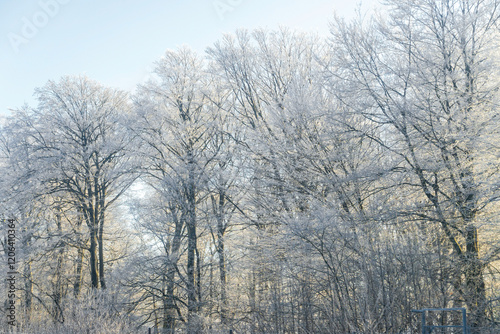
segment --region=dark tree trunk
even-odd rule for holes
[[[64,257],[64,243],[62,239],[63,234],[62,227],[60,208],[56,207],[57,212],[56,213],[57,236],[59,239],[56,245],[57,253],[56,257],[57,261],[54,275],[53,298],[53,311],[54,321],[63,322],[62,302],[63,296],[63,291],[62,272]]]
[[[25,264],[24,269],[24,278],[25,282],[24,287],[25,291],[24,292],[24,298],[25,306],[26,320],[29,324],[31,315],[32,307],[33,282],[32,279],[33,279],[32,275],[31,264],[31,259],[28,259]]]
[[[74,286],[73,291],[74,289],[74,297],[78,298],[79,294],[80,296],[82,277],[83,279],[82,271],[83,273],[83,259],[84,253],[82,248],[78,248],[77,255]]]
[[[174,291],[175,268],[170,268],[167,270],[166,281],[166,288],[164,300],[163,304],[164,310],[163,329],[163,333],[167,334],[171,334],[175,333],[176,321],[176,311]]]
[[[197,301],[196,312],[199,313],[201,312],[202,291],[201,288],[201,258],[199,252],[199,251],[196,247],[195,251],[196,257],[196,285]]]
[[[188,234],[187,275],[187,283],[188,305],[188,326],[190,333],[197,333],[195,324],[196,320],[197,303],[196,297],[195,274],[195,256],[197,244],[196,235],[196,226],[194,221],[194,212],[189,219],[187,229]]]
[[[189,170],[189,174],[186,186],[186,207],[188,247],[187,252],[187,284],[188,306],[188,334],[195,334],[200,332],[197,313],[199,307],[197,299],[196,278],[196,274],[195,259],[197,248],[196,214],[196,191],[194,169],[195,165],[192,156],[192,152],[188,152],[189,160],[188,168]]]
[[[106,188],[101,186],[102,189],[96,191],[97,196],[96,200],[97,214],[98,220],[97,225],[99,226],[98,237],[99,259],[99,277],[100,281],[101,289],[106,289],[105,277],[104,272],[104,241],[103,234],[104,230],[105,214],[105,198]],[[100,182],[96,178],[95,183]]]
[[[102,289],[106,289],[106,285],[104,275],[104,257],[103,236],[103,221],[100,221],[99,225],[98,238],[99,261],[99,276],[100,284]]]
[[[94,290],[99,288],[99,281],[98,266],[97,268],[98,263],[97,254],[97,234],[96,227],[92,227],[90,231],[90,245],[89,249],[90,255],[90,268],[91,282],[91,286]]]
[[[225,196],[223,191],[219,191],[219,199],[218,204],[214,204],[214,212],[216,217],[217,223],[217,247],[219,272],[220,288],[220,299],[221,303],[220,308],[220,316],[221,322],[224,326],[227,322],[226,314],[227,310],[226,283],[225,249],[224,238],[225,230],[226,228],[224,222],[224,214]],[[215,203],[215,198],[211,200]]]
[[[221,323],[225,325],[227,322],[227,306],[226,283],[226,271],[225,262],[224,243],[224,239],[223,234],[220,233],[218,243],[219,265],[219,275],[221,287],[221,297],[220,295],[221,301],[221,306],[220,311]]]
[[[483,267],[479,258],[477,228],[471,224],[466,227],[466,239],[465,272],[465,284],[466,288],[465,295],[465,299],[470,316],[470,320],[469,322],[472,328],[476,328],[478,329],[485,325],[486,319],[486,295],[485,284],[483,274]]]
[[[179,255],[179,251],[181,244],[181,242],[183,223],[182,219],[178,219],[177,211],[173,205],[170,209],[175,225],[175,231],[171,249],[170,250],[170,254],[168,254],[167,271],[165,282],[166,286],[164,301],[164,309],[163,332],[167,334],[171,334],[175,333],[176,323],[176,318],[177,307],[175,301],[175,277]]]
[[[76,227],[77,233],[78,246],[77,253],[75,273],[75,279],[73,285],[73,289],[74,297],[77,298],[79,297],[81,291],[81,287],[83,276],[83,268],[84,246],[84,242],[81,238],[80,231],[81,233],[81,226],[83,222],[83,216],[80,209]]]
[[[23,272],[24,280],[24,302],[26,316],[26,320],[29,324],[31,315],[32,308],[33,290],[33,285],[32,266],[31,268],[32,261],[31,257],[27,254],[24,260],[24,268]],[[24,250],[28,250],[31,245],[32,234],[25,229],[26,236],[23,240],[23,246],[22,246]]]

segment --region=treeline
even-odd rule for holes
[[[24,106],[13,113],[1,128],[1,201],[6,231],[9,217],[15,219],[18,267],[16,319],[21,333],[141,333],[152,327],[154,333],[342,333],[413,333],[419,329],[419,318],[410,310],[431,307],[466,307],[471,333],[494,333],[500,322],[499,275],[500,245],[498,216],[500,139],[499,123],[498,0],[388,0],[383,18],[333,21],[328,39],[283,29],[278,31],[241,31],[225,36],[202,56],[186,48],[168,52],[156,63],[152,79],[128,93],[103,86],[85,77],[64,77],[35,90],[38,106]],[[459,315],[440,313],[427,320],[436,325],[460,323]],[[1,243],[7,257],[7,238]],[[2,296],[8,306],[6,290]]]

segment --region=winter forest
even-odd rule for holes
[[[280,30],[241,30],[223,36],[202,55],[185,47],[168,51],[154,65],[154,73],[132,93],[110,88],[82,75],[51,78],[35,92],[38,104],[19,107],[0,128],[0,197],[2,221],[2,316],[2,333],[208,333],[266,333],[289,334],[364,333],[421,333],[420,315],[411,311],[426,308],[467,308],[468,333],[500,333],[500,47],[499,0],[387,0],[381,15],[350,20],[332,17],[329,36],[325,38],[284,27]],[[435,325],[461,324],[460,313],[435,313],[426,320]],[[9,291],[8,256],[16,254],[15,292]],[[15,301],[15,325],[9,324],[9,300]],[[450,328],[431,333],[462,333],[462,329]]]

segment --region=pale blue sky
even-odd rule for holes
[[[328,23],[333,17],[334,10],[341,16],[349,17],[354,15],[358,1],[334,0],[272,0],[126,0],[0,0],[0,115],[6,115],[9,108],[18,108],[26,102],[34,106],[35,102],[32,96],[35,88],[42,86],[50,79],[58,80],[61,76],[84,74],[106,85],[132,91],[136,85],[144,80],[151,69],[152,63],[161,57],[165,50],[187,45],[201,53],[225,33],[230,33],[239,28],[254,29],[260,27],[273,29],[281,25],[304,31],[315,31],[321,34],[328,34]],[[363,0],[363,8],[367,8],[376,0]]]

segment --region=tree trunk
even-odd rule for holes
[[[166,290],[164,300],[164,309],[163,332],[167,334],[174,334],[176,325],[176,314],[177,308],[175,302],[175,277],[181,243],[183,224],[182,219],[178,219],[177,212],[173,205],[170,209],[175,225],[175,231],[171,249],[168,257],[166,280]]]
[[[57,238],[59,239],[56,245],[57,253],[56,257],[57,261],[54,275],[53,298],[53,316],[55,322],[62,322],[64,321],[61,302],[63,297],[62,274],[63,262],[64,258],[64,243],[62,239],[62,234],[63,236],[60,208],[56,206],[56,212]]]
[[[221,322],[224,326],[227,322],[227,314],[226,316],[227,308],[226,282],[225,252],[224,251],[224,239],[223,234],[219,233],[218,247],[219,261],[219,269],[221,289],[221,303],[220,312]]]
[[[98,289],[99,287],[99,275],[97,266],[98,262],[97,255],[97,234],[96,227],[92,227],[90,230],[90,245],[89,249],[90,255],[90,267],[91,281],[91,285],[92,289]]]
[[[83,215],[80,209],[77,219],[77,225],[76,225],[78,245],[77,254],[75,274],[75,279],[73,285],[73,289],[74,297],[77,298],[79,297],[81,291],[81,287],[83,276],[83,268],[84,246],[85,243],[81,240],[81,226],[83,222]]]
[[[227,320],[226,315],[227,308],[226,285],[226,277],[224,236],[225,232],[224,217],[224,212],[225,196],[222,190],[219,193],[219,199],[218,206],[214,206],[214,210],[216,215],[217,223],[217,251],[219,259],[219,267],[220,291],[221,294],[220,297],[221,304],[220,309],[220,319],[222,324],[226,325]]]
[[[189,158],[188,169],[189,177],[188,175],[186,194],[186,207],[188,247],[187,254],[187,284],[188,306],[188,324],[187,328],[189,334],[194,334],[199,333],[201,329],[199,323],[197,315],[198,305],[196,289],[195,283],[196,277],[195,259],[197,248],[196,215],[196,198],[195,173],[194,169],[195,165],[193,159],[192,153],[190,150],[188,153]]]
[[[83,264],[83,259],[84,253],[82,248],[78,248],[77,255],[77,260],[75,274],[74,289],[73,287],[74,293],[74,297],[77,298],[79,297],[81,289],[81,284],[83,276],[82,274]]]
[[[99,260],[99,277],[101,288],[102,289],[106,289],[106,285],[104,277],[104,257],[103,236],[103,221],[99,222],[98,240]]]
[[[26,320],[29,324],[31,315],[32,307],[33,282],[32,280],[31,259],[28,259],[25,264],[24,269],[24,278],[25,282],[24,287],[25,291],[24,292],[25,310],[26,316]]]
[[[188,333],[197,333],[196,318],[197,302],[196,298],[195,275],[195,255],[197,243],[196,236],[196,226],[194,220],[195,216],[193,211],[190,215],[187,228],[188,236],[187,280],[188,308]]]
[[[167,272],[166,278],[166,282],[167,286],[165,291],[164,306],[163,333],[167,334],[171,334],[175,333],[176,321],[176,310],[174,296],[174,289],[175,269],[174,267],[170,267]]]
[[[106,188],[103,186],[101,190],[95,192],[98,194],[96,201],[97,205],[96,204],[98,215],[98,220],[97,225],[99,226],[98,237],[99,259],[99,276],[101,287],[101,289],[106,289],[106,286],[104,272],[104,241],[103,236],[105,216],[105,198]],[[98,181],[97,178],[95,181],[96,185]]]
[[[249,304],[251,319],[250,329],[250,333],[253,334],[257,333],[257,311],[256,292],[257,288],[256,277],[255,268],[253,268],[250,274],[249,283]]]
[[[201,302],[202,298],[201,281],[201,258],[199,252],[199,251],[196,246],[195,250],[196,260],[196,287],[197,299],[196,312],[199,313],[201,312]]]
[[[31,315],[32,307],[33,281],[31,263],[32,265],[32,260],[31,256],[27,254],[24,260],[24,268],[23,272],[24,280],[24,302],[25,306],[26,322],[29,323]],[[26,230],[25,231],[28,235],[24,238],[23,247],[24,250],[28,250],[31,245],[31,241],[32,237],[31,233]]]
[[[465,271],[465,300],[470,316],[469,322],[471,327],[480,330],[481,327],[485,325],[486,317],[486,296],[485,283],[483,275],[483,267],[479,258],[477,229],[472,223],[466,227],[466,240]]]

